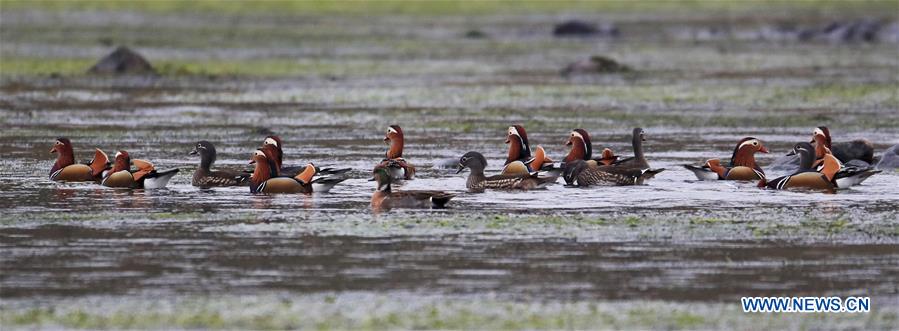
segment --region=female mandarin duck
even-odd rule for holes
[[[836,187],[834,179],[841,166],[839,160],[830,153],[829,149],[825,149],[825,154],[823,158],[821,173],[813,170],[813,163],[815,159],[815,149],[811,144],[803,142],[794,146],[793,152],[799,155],[800,163],[800,169],[794,174],[777,178],[767,182],[763,179],[758,183],[759,187],[765,187],[778,190],[787,189],[801,189],[822,190],[828,192],[833,193]]]
[[[732,154],[731,160],[728,166],[721,165],[719,159],[710,159],[702,166],[684,165],[685,168],[692,171],[700,180],[732,180],[755,181],[765,178],[765,174],[762,168],[756,164],[755,154],[759,152],[764,153],[769,153],[768,149],[764,146],[760,140],[752,137],[747,137],[740,140],[737,144]]]
[[[189,154],[194,155],[200,155],[201,160],[199,165],[192,178],[192,185],[203,188],[216,187],[239,186],[245,186],[249,184],[250,173],[238,170],[227,170],[223,169],[215,170],[211,170],[212,165],[216,159],[216,150],[213,144],[207,141],[198,141],[194,150]]]
[[[581,178],[579,186],[603,184],[603,185],[641,185],[645,180],[653,177],[666,169],[652,169],[646,160],[643,151],[642,143],[645,139],[645,134],[643,128],[634,128],[632,139],[635,156],[620,161],[608,148],[603,151],[603,157],[599,159],[592,159],[592,145],[589,134],[584,129],[576,129],[571,132],[566,145],[571,146],[569,153],[563,161],[564,177],[568,185],[575,185],[572,181]],[[582,165],[577,161],[583,161]],[[621,176],[610,176],[612,174]]]
[[[383,141],[390,146],[384,158],[376,167],[383,167],[387,169],[391,179],[395,180],[410,180],[414,178],[415,172],[415,167],[410,164],[402,157],[404,146],[404,136],[403,131],[399,125],[390,125],[388,129]]]
[[[270,148],[274,153],[274,161],[276,165],[275,168],[278,176],[295,176],[306,169],[306,166],[283,166],[283,144],[281,138],[275,135],[271,135],[266,137],[261,148]],[[352,169],[348,168],[316,168],[316,174],[327,175],[341,175]]]
[[[123,150],[116,153],[114,164],[111,170],[107,172],[100,184],[108,187],[119,188],[146,189],[155,189],[164,188],[172,177],[180,171],[177,168],[164,171],[157,171],[152,163],[144,160],[137,159],[131,160],[129,153]],[[137,169],[132,171],[131,166],[132,162]]]
[[[75,163],[73,148],[69,139],[64,137],[60,137],[55,142],[49,153],[58,153],[57,159],[50,171],[49,179],[56,181],[68,181],[75,182],[92,181],[97,182],[102,179],[104,171],[109,170],[109,160],[107,155],[100,149],[95,149],[95,155],[92,161],[87,164],[81,164]]]
[[[442,208],[455,196],[452,194],[441,191],[427,191],[423,190],[409,191],[393,191],[391,187],[392,178],[387,167],[378,166],[373,170],[373,174],[378,186],[371,199],[371,207],[375,210],[385,210],[393,208]]]
[[[537,172],[520,174],[504,174],[487,177],[484,172],[487,165],[487,161],[481,153],[475,152],[468,152],[460,158],[458,174],[467,168],[471,171],[465,186],[471,191],[476,192],[482,192],[486,189],[513,190],[527,190],[543,188],[550,184],[555,183],[557,176],[551,177],[538,177]]]
[[[531,172],[543,170],[545,166],[550,166],[553,161],[547,157],[544,149],[541,145],[536,147],[533,158],[531,154],[529,141],[526,131],[522,125],[513,125],[508,128],[507,137],[505,143],[509,145],[508,155],[502,172],[503,175],[522,174],[530,174]]]
[[[882,172],[871,166],[864,166],[852,161],[857,159],[863,161],[867,164],[873,163],[873,147],[869,150],[865,144],[850,144],[845,149],[844,154],[842,159],[836,155],[834,155],[841,164],[839,171],[835,174],[835,178],[834,182],[838,188],[847,188],[861,183],[872,175]],[[814,129],[812,143],[814,143],[816,161],[813,162],[813,167],[820,169],[824,158],[828,150],[832,151],[832,142],[828,128],[823,126]],[[852,162],[852,165],[843,164],[843,162]]]

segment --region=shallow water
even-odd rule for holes
[[[316,309],[318,297],[336,295],[343,311],[361,297],[401,297],[412,302],[462,298],[476,302],[618,302],[639,307],[646,300],[734,305],[741,296],[792,295],[871,295],[885,313],[899,301],[899,172],[886,170],[857,187],[835,193],[764,191],[749,183],[697,181],[681,164],[698,164],[709,158],[728,158],[735,142],[748,135],[760,138],[773,153],[756,156],[763,166],[810,136],[813,126],[828,124],[836,142],[867,137],[879,152],[899,142],[899,103],[894,45],[785,44],[752,40],[697,42],[678,39],[661,43],[652,30],[629,30],[647,18],[618,17],[629,34],[619,40],[558,40],[540,32],[558,17],[535,15],[522,17],[406,19],[389,29],[365,29],[384,25],[383,18],[365,18],[346,28],[343,20],[316,23],[284,38],[315,37],[300,46],[273,45],[246,35],[220,45],[184,45],[204,36],[182,17],[166,17],[169,45],[146,46],[149,56],[168,60],[305,56],[297,65],[313,64],[309,72],[271,77],[201,75],[128,78],[0,76],[0,253],[0,312],[71,302],[102,306],[133,301],[157,303],[168,298],[234,296],[229,302],[272,295]],[[524,123],[532,146],[542,145],[558,161],[568,151],[562,143],[572,128],[586,128],[597,152],[606,146],[628,156],[631,127],[642,126],[647,132],[646,153],[652,167],[668,169],[643,186],[578,189],[555,185],[541,191],[466,193],[465,175],[433,165],[451,163],[470,149],[486,154],[490,171],[497,172],[506,154],[504,130],[513,123]],[[285,139],[285,163],[351,167],[350,178],[327,194],[255,196],[246,188],[196,189],[189,184],[199,159],[188,155],[197,140],[210,140],[218,149],[217,167],[246,168],[252,151],[272,132]],[[167,189],[123,191],[86,184],[52,183],[46,178],[55,156],[47,152],[57,135],[71,138],[78,160],[91,158],[93,148],[129,151],[133,158],[150,160],[160,169],[181,168]],[[418,167],[418,178],[399,185],[399,190],[436,189],[457,192],[448,209],[372,212],[368,205],[375,184],[367,178],[387,148],[381,140],[389,124],[401,124],[406,134],[405,158]],[[80,57],[101,52],[96,45],[41,34],[33,41],[33,26],[55,26],[53,15],[14,16],[3,12],[4,56]],[[565,64],[591,54],[610,54],[637,68],[636,74],[563,78],[557,72]],[[82,38],[96,38],[95,13],[62,14]],[[459,34],[478,25],[493,36],[485,40],[463,40]],[[277,30],[279,22],[248,20],[236,26]],[[141,27],[159,21],[131,12],[127,23]],[[234,26],[203,20],[213,32]],[[678,32],[684,21],[660,23]],[[127,40],[136,31],[122,30],[116,35]]]

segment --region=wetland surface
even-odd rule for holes
[[[339,16],[131,11],[64,11],[18,5],[0,10],[0,209],[0,322],[5,327],[134,328],[568,328],[897,329],[899,323],[899,172],[887,170],[856,187],[833,194],[764,191],[749,183],[701,182],[679,165],[729,156],[735,142],[746,136],[760,137],[773,153],[757,155],[765,166],[821,125],[829,126],[836,142],[867,137],[878,153],[899,142],[899,59],[894,42],[804,42],[748,38],[746,32],[791,20],[814,27],[838,19],[883,15],[877,6],[833,10],[798,8],[776,13],[745,9],[708,9],[667,13],[618,10],[600,14],[545,13],[399,16],[391,15]],[[647,158],[653,167],[668,169],[644,186],[583,189],[554,186],[535,192],[464,193],[465,175],[438,166],[472,149],[486,154],[491,171],[498,171],[506,154],[505,129],[516,122],[525,125],[532,145],[542,145],[557,161],[568,151],[562,142],[573,127],[591,133],[595,151],[607,146],[628,156],[630,128],[645,127]],[[247,188],[197,189],[189,181],[200,160],[188,155],[197,140],[210,140],[218,149],[217,167],[245,168],[253,149],[271,132],[285,139],[285,163],[352,167],[351,178],[325,195],[252,196]],[[163,169],[182,169],[165,190],[119,191],[88,184],[59,184],[46,180],[55,155],[47,153],[57,135],[72,139],[77,159],[90,159],[92,149],[124,150]],[[381,139],[389,124],[401,124],[406,134],[405,158],[419,168],[418,178],[398,188],[458,191],[448,210],[371,212],[367,204],[375,187],[368,174],[386,149]],[[780,315],[742,314],[740,296],[871,296],[870,314]],[[161,73],[158,77],[91,77],[81,72],[112,49],[110,44],[127,44],[147,57]],[[617,24],[619,37],[555,38],[552,25],[570,18]],[[609,56],[635,69],[628,73],[562,77],[563,66],[593,55]],[[709,26],[729,26],[727,37],[699,37]],[[484,38],[465,37],[470,30],[482,31]]]

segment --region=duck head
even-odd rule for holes
[[[266,146],[273,146],[269,148],[274,148],[274,156],[273,160],[277,163],[279,170],[283,160],[283,146],[282,141],[280,137],[276,135],[271,135],[266,137],[263,143],[263,149]]]
[[[201,168],[208,170],[215,161],[216,159],[216,150],[213,144],[207,141],[200,141],[195,144],[195,149],[188,154],[193,155],[199,155],[201,158]]]
[[[632,145],[634,152],[635,158],[640,159],[644,159],[642,143],[646,140],[645,135],[645,131],[641,128],[638,127],[633,129],[632,134]]]
[[[460,158],[459,163],[459,168],[457,173],[461,173],[466,168],[470,169],[473,174],[483,174],[484,170],[487,165],[487,160],[481,153],[472,151],[465,154]]]
[[[756,169],[759,168],[756,163],[754,156],[756,152],[768,153],[768,150],[759,139],[752,137],[745,137],[738,142],[733,152],[731,159],[731,167],[738,166],[744,166]]]
[[[384,142],[390,146],[386,154],[386,158],[391,159],[402,157],[403,150],[404,146],[404,135],[402,130],[400,126],[396,125],[390,125],[385,135]]]
[[[527,133],[522,125],[513,125],[508,128],[507,135],[505,143],[510,145],[507,159],[505,164],[519,160],[527,160],[531,158],[531,153]]]
[[[282,141],[280,137],[276,135],[269,135],[271,136],[267,136],[263,142],[263,146],[268,145],[274,145],[275,147],[282,148]]]
[[[589,160],[592,156],[592,143],[589,134],[583,129],[578,128],[570,132],[568,139],[565,145],[567,146],[571,146],[569,153],[563,160],[564,163],[568,163],[577,160]]]
[[[800,164],[799,171],[811,171],[813,163],[816,159],[814,154],[815,148],[809,143],[803,142],[795,145],[792,150],[793,153],[799,156]]]
[[[389,193],[391,190],[391,180],[389,172],[386,167],[378,166],[380,167],[376,167],[373,171],[373,175],[374,179],[377,183],[377,191],[382,192]]]
[[[56,162],[51,170],[51,174],[56,171],[70,165],[75,164],[74,159],[73,148],[69,138],[61,137],[56,139],[53,146],[50,150],[50,153],[56,153],[58,154]]]
[[[258,150],[262,151],[266,158],[266,162],[267,162],[272,174],[271,176],[274,177],[278,176],[280,174],[281,164],[279,161],[278,157],[280,149],[274,145],[265,145]]]
[[[261,149],[257,149],[251,157],[249,164],[254,164],[255,166],[254,171],[251,177],[251,181],[253,184],[253,188],[275,176],[271,168],[271,163],[267,154]]]
[[[813,143],[815,147],[816,157],[821,159],[826,154],[825,149],[832,149],[832,144],[831,138],[828,127],[820,126],[813,131],[813,135],[811,143]]]
[[[112,169],[109,174],[115,173],[124,170],[130,170],[130,166],[131,162],[130,156],[128,152],[123,150],[119,150],[116,154],[114,158],[114,163]]]

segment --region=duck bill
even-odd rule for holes
[[[56,153],[57,151],[57,150],[56,146],[55,146],[51,148],[49,152],[52,153]]]
[[[196,150],[194,150],[190,152],[189,151],[189,155],[196,155],[198,154],[198,150],[194,149]]]
[[[257,162],[254,160],[250,160],[248,164],[254,164]]]
[[[385,138],[383,140],[384,143],[389,145],[391,140],[389,137],[385,136]]]
[[[460,164],[456,173],[457,174],[458,174],[464,171],[466,168],[465,166]]]
[[[761,146],[759,150],[759,152],[764,153],[769,153],[769,151],[765,146]]]

